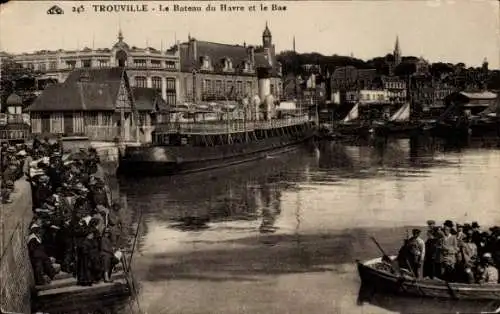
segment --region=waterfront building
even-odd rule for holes
[[[407,85],[405,81],[397,77],[393,76],[381,76],[381,86],[387,93],[388,101],[395,104],[400,104],[406,101],[407,95]]]
[[[385,104],[389,103],[389,96],[388,91],[382,89],[374,90],[363,89],[363,90],[354,91],[350,91],[346,92],[346,101],[353,103],[359,103],[363,105],[378,104]]]
[[[378,76],[375,69],[358,69],[353,66],[346,66],[344,67],[340,67],[334,70],[334,71],[330,78],[330,89],[332,93],[345,90],[346,91],[350,90],[367,89],[372,87],[375,80]]]
[[[37,75],[37,89],[44,89],[46,85],[64,82],[73,70],[84,69],[103,69],[117,67],[125,67],[132,86],[140,88],[152,88],[159,91],[168,106],[184,102],[190,102],[220,100],[237,100],[249,95],[255,95],[259,90],[257,77],[265,75],[269,78],[269,93],[279,100],[283,96],[282,73],[281,65],[276,59],[275,45],[273,44],[271,31],[266,23],[262,36],[262,45],[257,46],[237,45],[201,41],[189,36],[188,41],[174,45],[171,49],[140,48],[127,44],[120,29],[118,35],[118,40],[111,48],[93,49],[87,47],[77,50],[45,50],[14,55],[1,54],[2,58],[8,58],[26,68],[32,69]],[[268,95],[258,95],[263,98]]]
[[[483,111],[487,108],[496,105],[497,98],[497,94],[488,91],[480,92],[465,92],[456,92],[452,93],[445,98],[445,103],[449,106],[457,106],[461,108],[468,115],[474,115],[479,113]]]
[[[82,69],[103,69],[121,66],[126,67],[132,86],[153,88],[161,92],[162,97],[169,105],[174,105],[179,97],[178,76],[180,61],[178,51],[174,48],[167,50],[158,50],[152,47],[140,48],[128,45],[124,40],[123,32],[119,31],[118,36],[118,41],[110,48],[93,49],[86,47],[80,50],[43,50],[30,53],[24,53],[11,56],[11,60],[33,70],[37,75],[37,89],[43,89],[47,84],[64,82],[73,70]]]
[[[262,37],[262,46],[232,45],[198,40],[190,36],[186,42],[180,44],[179,51],[181,63],[180,86],[184,97],[183,101],[192,102],[222,100],[236,100],[248,96],[257,95],[260,90],[263,94],[259,94],[261,100],[269,94],[273,94],[275,98],[281,98],[283,93],[281,64],[276,59],[275,46],[272,42],[271,32],[266,24]],[[269,89],[259,89],[258,82],[259,75],[265,75],[269,80]]]
[[[92,140],[111,140],[118,138],[128,141],[132,140],[135,126],[134,114],[136,110],[133,99],[133,95],[128,76],[124,68],[115,68],[105,69],[81,69],[72,71],[70,75],[63,83],[50,85],[43,92],[28,109],[30,113],[32,130],[33,134],[58,134],[63,136],[86,135]]]

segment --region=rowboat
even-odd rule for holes
[[[358,271],[363,285],[368,285],[372,286],[378,291],[386,291],[402,295],[437,298],[473,300],[500,300],[500,284],[474,284],[452,283],[435,279],[421,279],[417,280],[409,274],[395,274],[392,270],[391,265],[383,261],[382,258],[376,258],[363,262],[357,261]],[[395,255],[390,259],[395,260]]]

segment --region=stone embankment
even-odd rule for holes
[[[31,264],[29,258],[26,241],[29,231],[29,224],[32,218],[32,203],[31,188],[29,182],[23,178],[15,182],[15,189],[13,194],[11,195],[12,203],[0,205],[0,250],[1,254],[0,263],[0,312],[31,313],[31,291],[34,286],[34,281]]]

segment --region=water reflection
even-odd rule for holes
[[[416,137],[409,139],[392,139],[376,142],[319,142],[316,150],[307,149],[240,166],[186,176],[154,178],[120,182],[120,191],[131,211],[142,214],[139,251],[134,264],[134,269],[142,286],[140,294],[141,303],[150,313],[203,313],[209,303],[214,313],[233,313],[244,306],[247,313],[383,313],[392,312],[409,313],[421,308],[436,313],[441,309],[467,311],[468,304],[431,302],[380,295],[359,299],[361,306],[356,305],[359,295],[359,282],[354,261],[376,257],[380,253],[370,240],[373,235],[389,254],[395,253],[408,229],[416,225],[422,225],[427,219],[468,221],[477,220],[489,224],[500,223],[496,206],[500,201],[500,151],[496,149],[495,140],[470,143],[451,143]]]
[[[423,313],[432,313],[436,314],[449,313],[477,313],[494,312],[500,305],[500,301],[479,301],[435,299],[423,298],[413,298],[400,296],[389,294],[379,294],[371,287],[362,285],[359,290],[357,301],[357,306],[362,306],[369,304],[396,313],[406,314]]]

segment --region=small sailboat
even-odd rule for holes
[[[343,135],[359,135],[364,134],[368,132],[368,125],[366,125],[360,119],[359,109],[360,105],[359,103],[356,103],[346,116],[341,121],[337,123],[334,130]]]
[[[411,103],[407,102],[400,107],[388,120],[382,121],[374,121],[373,126],[374,132],[378,134],[404,134],[418,129],[420,125],[410,120],[411,112]]]

